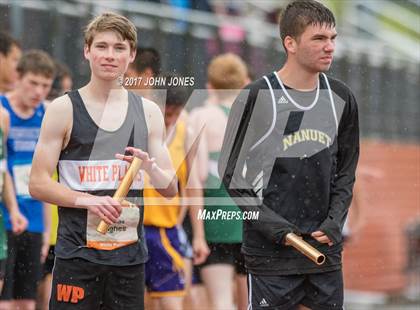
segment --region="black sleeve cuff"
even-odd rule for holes
[[[342,242],[342,235],[341,226],[334,221],[334,220],[329,217],[320,225],[319,230],[325,233],[333,243],[334,244],[338,244]]]
[[[294,233],[298,235],[300,235],[300,233],[297,227],[293,226],[291,226],[286,228],[285,228],[278,232],[275,237],[275,243],[283,245],[285,244],[285,238],[288,233]]]

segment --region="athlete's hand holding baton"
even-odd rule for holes
[[[128,170],[115,193],[112,198],[120,202],[124,200],[135,178],[139,171],[142,166],[143,160],[138,157],[142,156],[145,160],[145,164],[150,166],[150,170],[154,163],[154,159],[150,159],[147,153],[131,147],[126,149],[131,152],[134,156],[129,156],[121,154],[116,154],[116,158],[127,161],[131,163]],[[110,225],[111,224],[107,222],[102,219],[97,228],[97,231],[103,234],[106,233]],[[118,218],[116,216],[115,220]]]
[[[285,238],[285,244],[293,247],[313,261],[318,265],[322,265],[325,261],[326,260],[325,255],[320,252],[315,248],[305,241],[299,236],[293,233],[288,233]]]

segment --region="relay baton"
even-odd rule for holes
[[[122,203],[127,195],[133,182],[139,171],[142,163],[142,160],[134,156],[133,155],[133,160],[130,165],[121,183],[112,198]],[[104,221],[102,219],[96,229],[100,234],[106,234],[110,225]]]
[[[286,244],[291,246],[293,247],[300,252],[310,259],[318,265],[320,265],[324,264],[325,260],[326,260],[325,255],[320,252],[315,248],[305,241],[300,237],[297,235],[293,233],[288,233],[285,238],[286,238]]]

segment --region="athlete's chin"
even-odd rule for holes
[[[42,101],[41,99],[31,99],[24,103],[25,108],[36,109]]]
[[[99,74],[99,78],[101,78],[103,80],[107,81],[111,81],[115,80],[119,78],[120,74],[119,74],[115,72],[109,72],[107,73],[101,73]]]
[[[330,69],[331,65],[331,62],[330,64],[324,64],[317,66],[316,71],[321,72],[326,72]]]

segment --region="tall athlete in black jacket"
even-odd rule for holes
[[[294,309],[299,303],[314,309],[343,309],[343,285],[341,267],[342,237],[341,232],[350,204],[359,152],[358,114],[356,101],[350,89],[341,82],[326,76],[323,72],[329,69],[334,54],[336,33],[334,16],[331,11],[317,1],[294,1],[284,10],[280,25],[281,38],[288,58],[282,68],[248,85],[235,102],[230,114],[219,166],[219,171],[226,187],[243,210],[259,210],[259,220],[245,222],[243,247],[249,276],[250,309]],[[293,231],[325,254],[327,259],[324,265],[318,266],[291,247],[285,244],[284,236]]]

